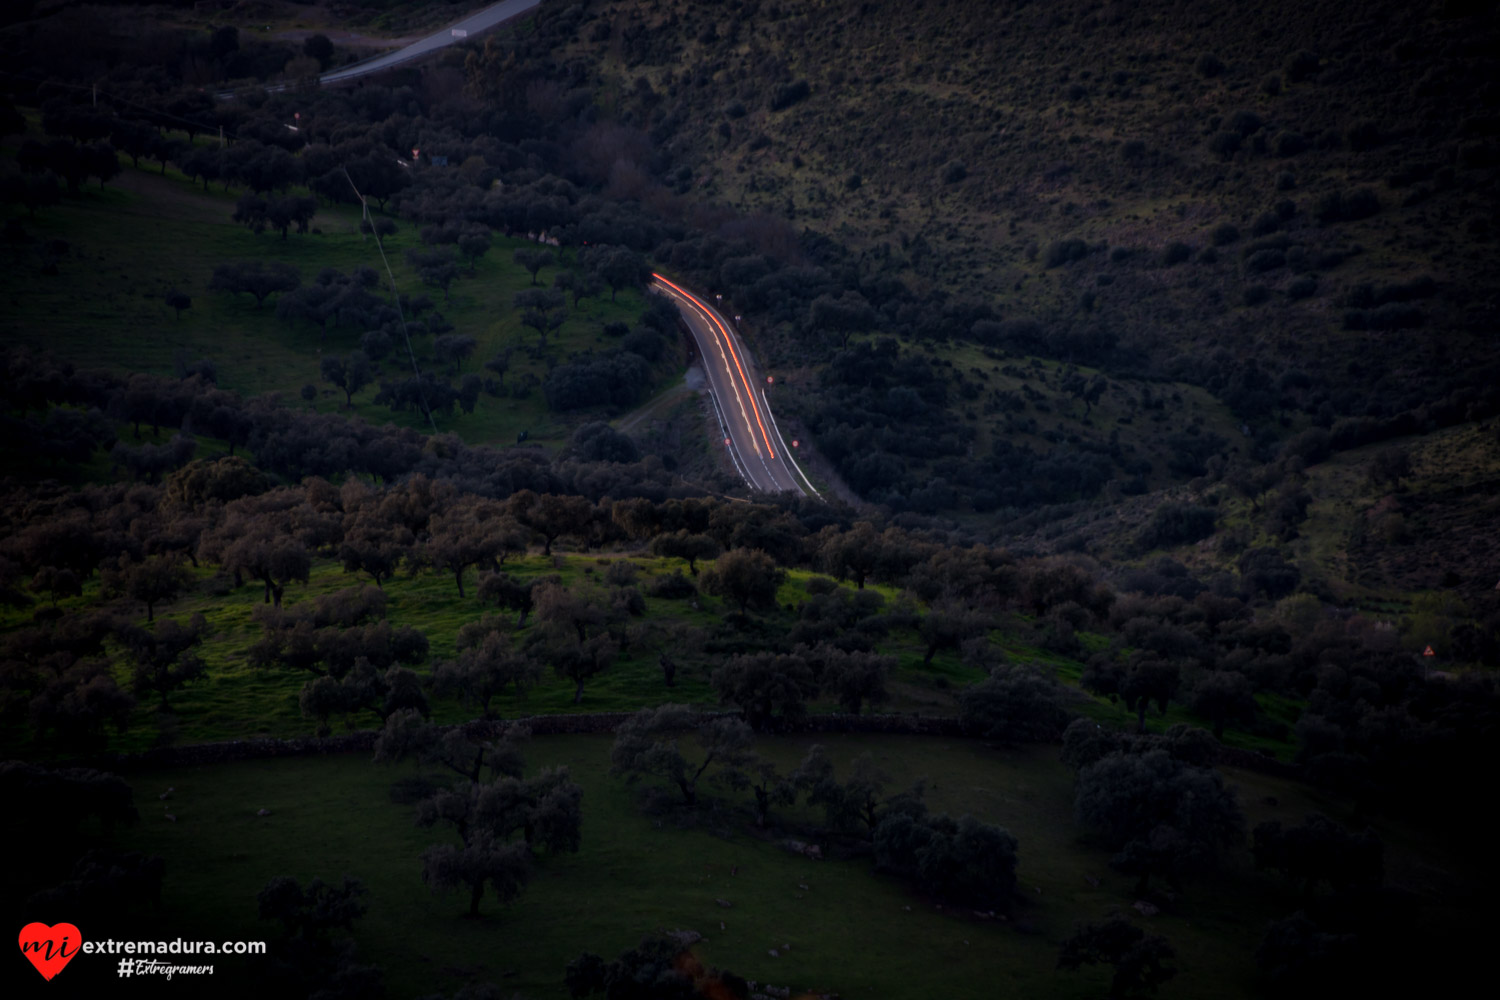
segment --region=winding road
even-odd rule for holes
[[[797,463],[772,414],[765,393],[765,381],[758,376],[752,360],[739,341],[731,325],[713,306],[660,274],[653,274],[653,289],[672,298],[698,346],[698,352],[707,374],[718,419],[730,457],[740,475],[751,488],[765,492],[790,491],[816,497],[820,496]]]
[[[469,38],[538,7],[542,0],[503,0],[435,33],[403,47],[321,75],[317,78],[320,85],[336,84],[386,70]],[[290,89],[289,83],[262,87],[266,93],[280,93]],[[234,90],[215,93],[215,99],[222,101],[233,100],[236,96]]]
[[[797,463],[772,414],[765,392],[765,382],[757,375],[754,363],[723,316],[705,301],[660,274],[653,274],[653,289],[673,299],[696,342],[708,379],[718,421],[731,459],[742,478],[754,490],[773,493],[787,491],[822,498]],[[388,69],[448,46],[534,9],[541,0],[504,0],[403,48],[322,75],[318,81],[324,85],[338,83]]]
[[[429,36],[395,51],[346,67],[323,74],[319,79],[320,84],[325,85],[341,82],[371,73],[382,71],[468,38],[537,7],[541,0],[505,0],[484,9]]]

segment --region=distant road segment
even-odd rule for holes
[[[541,0],[504,0],[440,31],[400,49],[351,66],[323,74],[319,79],[320,84],[327,85],[382,71],[465,39],[522,14],[538,6]]]
[[[753,361],[724,317],[703,299],[661,275],[653,274],[653,288],[672,299],[696,342],[709,383],[730,456],[740,474],[752,488],[766,492],[790,491],[812,496],[820,495],[798,467],[778,429]]]

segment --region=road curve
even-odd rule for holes
[[[468,38],[537,7],[542,0],[503,0],[439,31],[402,48],[323,74],[319,78],[320,85],[345,82],[365,75],[382,71]],[[282,93],[290,87],[286,84],[264,86],[266,93]],[[236,95],[234,91],[225,91],[215,94],[217,100],[233,100]]]
[[[732,461],[749,486],[764,493],[790,491],[811,496],[820,496],[798,466],[772,415],[764,390],[764,381],[758,376],[752,360],[739,341],[728,321],[703,299],[659,274],[653,274],[653,289],[673,300],[696,342],[709,382],[721,429]]]
[[[320,76],[319,81],[322,85],[341,82],[371,73],[382,71],[479,33],[538,6],[541,0],[504,0],[401,49]],[[464,32],[464,36],[455,35],[456,30]]]

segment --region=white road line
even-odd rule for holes
[[[742,343],[736,347],[734,333],[710,307],[659,278],[652,286],[670,296],[676,302],[701,350],[706,346],[703,340],[704,333],[711,337],[735,397],[735,402],[759,463],[765,475],[764,484],[751,474],[748,458],[727,428],[722,384],[713,365],[705,364],[720,426],[724,431],[736,469],[752,488],[767,492],[803,492],[797,481],[799,475],[813,496],[821,496],[792,456],[772,414],[763,387],[752,386],[745,368],[754,373],[753,361],[745,351]],[[758,390],[776,439],[780,441],[782,454],[777,456],[768,434],[762,429],[767,448],[763,450],[746,406],[746,395],[741,392],[742,381],[752,410],[758,408],[754,396]]]
[[[792,449],[787,448],[787,443],[776,422],[763,388],[761,394],[766,413],[772,424],[772,428],[781,444],[783,455],[814,495],[821,499],[821,494],[810,482],[792,454]]]

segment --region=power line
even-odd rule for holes
[[[418,395],[425,414],[434,433],[438,431],[425,395],[421,374],[410,340],[409,333],[400,300],[400,295],[379,234],[376,230],[365,198],[358,190],[346,168],[341,164],[340,169],[344,174],[360,203],[362,208],[362,222],[367,224],[377,244],[390,284],[408,353],[416,378]]]

